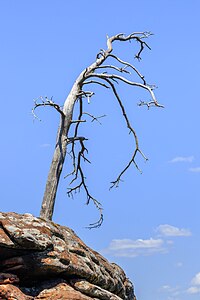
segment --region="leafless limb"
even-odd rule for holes
[[[129,161],[128,163],[122,171],[121,171],[116,180],[111,182],[111,187],[109,188],[118,187],[122,176],[130,166],[133,163],[140,173],[141,173],[141,171],[137,164],[135,160],[137,153],[139,152],[145,160],[147,160],[146,156],[143,153],[139,147],[139,143],[138,138],[136,132],[132,126],[131,125],[128,117],[124,106],[121,99],[120,98],[113,83],[108,79],[106,81],[109,83],[116,98],[121,109],[122,113],[123,116],[126,122],[127,128],[131,131],[129,132],[133,135],[135,142],[135,148],[133,152],[132,157]]]
[[[106,115],[98,116],[96,117],[89,113],[85,112],[83,114],[87,115],[91,118],[92,118],[91,122],[97,121],[101,126],[102,123],[98,120],[101,118],[106,117]]]
[[[96,73],[92,73],[90,77],[95,77],[106,80],[107,79],[114,80],[112,81],[119,80],[129,85],[135,86],[148,90],[151,96],[153,101],[152,104],[154,103],[154,106],[161,107],[163,108],[164,106],[158,103],[154,94],[152,86],[147,85],[142,83],[137,82],[133,82],[129,80],[124,77],[114,74]]]
[[[89,80],[91,81],[85,81],[84,80],[83,85],[90,84],[95,84],[100,85],[108,89],[110,89],[108,88],[110,87],[105,84],[101,82],[93,80]]]
[[[65,176],[65,178],[71,175],[75,175],[74,179],[71,182],[71,183],[77,179],[78,175],[77,165],[76,161],[75,146],[75,142],[77,138],[78,130],[82,120],[81,120],[83,113],[83,105],[82,96],[79,95],[78,102],[79,100],[79,114],[74,131],[73,136],[70,141],[69,137],[67,143],[71,142],[71,151],[69,153],[72,159],[73,169],[73,171]]]
[[[155,106],[155,102],[153,101],[146,102],[141,100],[140,101],[138,104],[138,106],[147,106],[148,109],[150,109],[150,108]],[[160,105],[160,107],[165,107],[162,105]]]
[[[102,206],[100,202],[91,195],[86,184],[85,179],[84,173],[81,166],[79,159],[78,158],[77,169],[77,174],[79,171],[80,179],[80,183],[71,188],[68,188],[68,192],[67,193],[69,197],[73,197],[73,194],[81,191],[80,190],[83,186],[84,192],[85,190],[87,202],[86,203],[87,205],[92,201],[97,209],[98,209],[100,216],[97,222],[89,224],[88,228],[95,228],[100,227],[103,221],[103,219]],[[75,178],[70,182],[71,185],[73,181],[77,179],[77,178],[73,177]],[[80,154],[81,150],[79,153]]]
[[[109,57],[111,57],[118,61],[119,62],[123,64],[127,67],[131,68],[141,79],[142,80],[144,85],[146,85],[146,82],[143,75],[138,71],[136,67],[129,63],[124,61],[116,56],[112,54],[109,54]]]
[[[52,107],[61,114],[62,117],[64,117],[64,114],[61,107],[51,99],[48,99],[48,97],[42,98],[44,97],[39,97],[40,101],[39,103],[37,98],[37,100],[34,100],[34,107],[32,109],[32,113],[34,117],[35,118],[40,120],[36,114],[35,111],[38,107],[42,107],[43,105],[43,107],[48,106]]]
[[[103,221],[103,210],[102,206],[100,202],[97,201],[95,202],[94,203],[96,207],[99,212],[100,216],[98,220],[99,221],[93,222],[95,223],[90,223],[89,226],[85,227],[89,229],[98,228],[102,225]]]
[[[121,73],[124,73],[122,72],[129,74],[130,74],[130,72],[126,70],[127,66],[125,66],[122,68],[117,67],[112,65],[101,65],[103,66],[99,66],[98,69],[105,69],[103,68],[108,69],[113,69]]]
[[[148,44],[144,41],[142,40],[145,39],[152,35],[152,33],[150,32],[136,32],[131,34],[127,36],[126,36],[123,34],[119,34],[107,40],[108,49],[110,46],[112,49],[112,42],[116,40],[123,41],[130,41],[135,40],[140,44],[140,48],[136,55],[134,56],[139,60],[141,60],[141,54],[145,47],[148,47],[146,48],[151,49]]]
[[[71,124],[76,123],[83,123],[87,121],[85,120],[73,120],[72,119]]]
[[[85,91],[81,90],[79,93],[78,95],[77,93],[77,96],[83,98],[83,97],[87,98],[89,104],[90,102],[91,97],[94,95],[94,92],[90,91]]]
[[[85,146],[84,143],[85,138],[79,138],[73,139],[72,137],[72,142],[74,146],[74,144],[75,140],[79,140],[81,148],[78,154],[77,160],[75,163],[75,154],[73,149],[73,154],[72,154],[74,162],[74,170],[73,174],[74,176],[69,185],[71,185],[77,181],[79,175],[80,179],[79,183],[74,186],[70,188],[68,188],[68,192],[67,193],[69,197],[73,197],[74,193],[80,192],[81,188],[83,188],[86,194],[87,203],[86,201],[87,206],[91,201],[92,201],[99,212],[99,218],[97,222],[90,224],[89,224],[88,228],[95,228],[100,227],[103,221],[103,216],[101,203],[94,198],[89,191],[89,190],[86,184],[86,177],[84,176],[84,172],[82,168],[82,164],[81,163],[82,159],[90,163],[90,162],[85,156],[85,152],[87,153],[88,151]]]
[[[96,228],[102,225],[103,219],[102,207],[100,203],[91,194],[86,184],[86,177],[84,176],[84,172],[82,166],[82,161],[90,163],[89,159],[85,155],[88,151],[84,143],[87,139],[83,137],[78,136],[78,130],[82,120],[81,119],[84,114],[90,115],[93,119],[99,122],[97,117],[92,116],[88,113],[83,113],[83,101],[82,97],[92,96],[95,93],[89,92],[82,92],[78,94],[79,98],[78,97],[79,105],[79,114],[74,131],[73,136],[67,138],[68,145],[71,144],[71,149],[69,154],[72,159],[73,171],[64,177],[73,176],[68,186],[70,186],[76,183],[73,187],[69,187],[67,193],[69,197],[72,197],[83,188],[86,194],[87,205],[92,201],[99,212],[99,218],[97,222],[89,224],[88,228]],[[75,143],[79,142],[80,149],[76,158]],[[75,182],[80,181],[77,183]]]

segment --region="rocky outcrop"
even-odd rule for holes
[[[127,279],[123,270],[117,265],[109,262],[98,253],[91,249],[82,242],[72,230],[67,227],[61,226],[49,221],[34,217],[30,214],[21,215],[14,213],[0,213],[0,299],[17,300],[42,299],[58,300],[56,299],[79,300],[118,300],[122,299],[131,300],[135,299],[132,283]]]

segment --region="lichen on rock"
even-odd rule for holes
[[[36,218],[30,214],[0,213],[0,299],[18,299],[22,300],[37,299],[43,299],[94,300],[117,300],[121,299],[128,300],[135,300],[133,287],[132,283],[127,279],[123,270],[118,266],[109,262],[101,255],[87,246],[71,229],[40,218]]]

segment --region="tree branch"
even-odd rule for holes
[[[79,114],[74,131],[73,138],[72,136],[71,140],[68,138],[67,142],[69,143],[70,142],[71,144],[71,151],[69,153],[72,159],[73,169],[73,171],[65,176],[65,178],[71,175],[73,175],[75,174],[74,180],[76,180],[78,175],[77,174],[77,166],[76,162],[75,147],[75,142],[77,139],[78,130],[82,120],[81,120],[83,113],[83,105],[82,96],[79,96]]]
[[[91,92],[87,92],[81,91],[79,94],[79,114],[74,131],[73,137],[68,137],[67,139],[67,143],[72,145],[71,146],[71,150],[68,154],[72,157],[73,171],[65,176],[65,178],[69,176],[73,176],[72,180],[70,181],[69,185],[71,185],[77,181],[80,176],[80,182],[75,185],[74,187],[68,188],[68,192],[67,193],[69,197],[73,197],[74,193],[79,192],[81,188],[83,188],[86,194],[87,201],[86,203],[87,205],[92,201],[97,209],[98,209],[100,215],[98,221],[89,225],[88,228],[95,228],[100,227],[103,221],[103,216],[101,203],[94,198],[90,193],[88,188],[86,184],[86,179],[84,175],[84,172],[82,168],[82,160],[87,162],[90,163],[90,162],[86,157],[84,152],[88,153],[88,151],[86,147],[85,146],[84,141],[87,140],[85,137],[82,137],[78,136],[78,131],[81,121],[83,114],[88,114],[83,112],[83,102],[82,97],[84,96],[86,97],[91,96],[94,94]],[[76,158],[75,143],[79,141],[80,149],[78,153],[78,155]],[[94,122],[95,118],[98,122],[97,117],[96,118],[89,114],[93,119]]]
[[[103,69],[105,68],[109,69],[113,69],[121,73],[124,73],[122,72],[129,74],[130,74],[130,72],[126,70],[126,67],[128,66],[126,66],[122,68],[117,67],[112,65],[102,65],[96,68],[99,69]]]
[[[113,83],[108,79],[106,81],[109,83],[121,109],[122,113],[123,116],[126,122],[127,127],[130,131],[134,137],[135,143],[135,149],[134,149],[132,157],[123,170],[121,171],[116,180],[111,182],[112,185],[111,185],[110,189],[114,187],[118,187],[121,180],[122,175],[125,173],[132,163],[134,164],[137,170],[141,173],[141,171],[137,164],[135,160],[138,151],[146,161],[147,160],[148,160],[139,147],[139,143],[138,138],[136,132],[131,125],[128,117],[124,106],[119,96]]]
[[[44,101],[43,97],[40,97],[41,102],[38,103],[36,99],[34,102],[34,107],[32,109],[32,113],[35,119],[36,118],[40,120],[36,114],[35,115],[35,110],[39,107],[44,106],[42,107],[48,106],[52,107],[61,114],[62,117],[64,117],[64,114],[60,106],[56,103],[52,101],[52,97],[51,99],[47,99],[49,98],[47,97],[46,96]]]
[[[87,205],[92,201],[97,209],[98,209],[100,215],[98,221],[94,223],[91,224],[90,223],[88,228],[91,228],[89,229],[100,227],[103,221],[103,216],[101,203],[94,198],[90,193],[86,184],[85,179],[84,173],[81,164],[81,159],[83,158],[84,161],[90,162],[85,156],[84,151],[88,152],[88,151],[85,147],[84,143],[84,139],[79,139],[81,149],[78,154],[78,156],[76,164],[76,172],[75,170],[74,178],[71,180],[70,185],[77,180],[79,174],[80,176],[80,183],[71,188],[68,188],[68,192],[67,193],[69,197],[73,197],[73,194],[77,192],[78,191],[79,193],[82,186],[86,194],[87,201],[86,203]]]
[[[119,80],[129,85],[135,86],[148,90],[152,98],[154,105],[158,107],[162,107],[163,108],[164,106],[158,103],[155,96],[153,92],[153,88],[147,85],[141,83],[135,82],[131,82],[133,81],[128,80],[124,77],[118,75],[112,74],[98,73],[94,73],[89,76],[91,77],[95,77],[106,80],[107,79],[115,80]]]
[[[90,103],[90,99],[95,93],[91,91],[85,91],[81,90],[79,94],[76,96],[80,97],[84,97],[87,98],[88,102],[89,103]]]
[[[149,32],[136,32],[131,34],[127,36],[126,36],[123,34],[119,34],[110,38],[107,39],[107,42],[108,50],[111,52],[113,48],[112,47],[112,43],[117,40],[120,41],[130,41],[135,39],[136,41],[140,43],[140,48],[138,52],[135,56],[135,59],[136,57],[139,61],[141,58],[141,54],[144,49],[145,45],[148,49],[151,49],[146,42],[143,41],[143,39],[148,38],[148,37],[153,34]]]
[[[91,122],[97,121],[101,126],[102,124],[98,119],[105,117],[107,115],[98,116],[96,117],[89,113],[85,112],[83,114],[87,115],[92,118],[92,121]]]
[[[146,82],[143,75],[131,64],[122,60],[118,57],[112,54],[109,54],[109,57],[115,58],[114,59],[128,67],[129,67],[134,70],[136,74],[140,77],[143,82],[144,85],[146,85]]]
[[[110,87],[103,83],[98,81],[92,80],[88,81],[84,81],[83,84],[83,85],[90,84],[95,84],[100,85],[108,89],[110,88]]]

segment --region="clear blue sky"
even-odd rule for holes
[[[200,164],[199,119],[200,103],[199,98],[200,40],[199,36],[200,20],[199,16],[200,4],[198,0],[184,1],[177,0],[109,1],[26,0],[7,0],[0,3],[1,48],[0,48],[1,116],[0,120],[1,146],[0,162],[1,166],[1,211],[30,212],[37,216],[39,212],[46,179],[54,147],[58,118],[55,112],[49,109],[41,109],[38,113],[42,121],[33,121],[31,114],[34,99],[40,96],[53,96],[58,103],[63,103],[74,81],[83,68],[93,62],[100,48],[106,48],[106,34],[111,35],[122,32],[128,34],[134,31],[150,31],[155,34],[147,41],[153,50],[146,50],[140,63],[133,60],[138,44],[124,45],[116,45],[116,50],[122,59],[128,59],[144,73],[148,82],[158,86],[155,92],[160,103],[165,104],[165,109],[153,109],[149,111],[144,107],[138,107],[137,102],[143,97],[150,97],[136,88],[120,87],[120,94],[124,100],[131,120],[136,128],[142,149],[150,160],[145,164],[138,156],[138,162],[143,171],[142,176],[132,167],[124,177],[124,181],[119,188],[109,192],[109,182],[115,178],[121,167],[126,163],[131,151],[128,133],[115,100],[110,92],[98,89],[90,105],[86,106],[87,111],[97,115],[106,114],[106,118],[102,119],[102,126],[92,123],[90,127],[85,126],[82,131],[88,138],[89,158],[93,163],[85,168],[88,184],[95,195],[103,204],[105,221],[99,230],[88,230],[83,227],[97,219],[97,213],[92,204],[87,208],[83,193],[71,200],[66,195],[67,181],[62,180],[59,190],[55,210],[54,221],[72,228],[89,245],[123,267],[130,279],[134,282],[136,294],[139,300],[197,300],[200,296],[200,266],[199,259],[200,245],[199,196]],[[67,161],[62,179],[69,169],[71,161]]]

